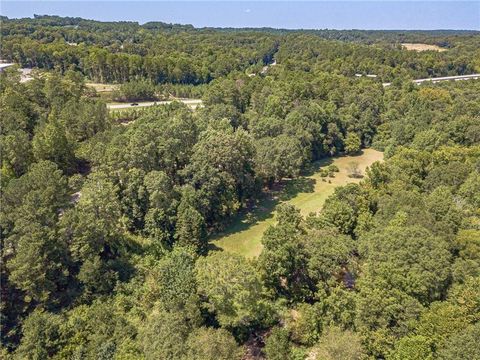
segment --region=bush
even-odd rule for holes
[[[291,360],[292,358],[291,345],[289,339],[289,335],[288,331],[282,328],[275,327],[270,334],[266,340],[265,345],[264,351],[267,356],[267,359],[272,360]]]
[[[361,178],[363,177],[362,172],[359,167],[359,165],[357,162],[353,161],[349,163],[347,169],[348,176],[352,178]]]
[[[337,166],[333,164],[332,164],[328,166],[328,171],[331,172],[339,172],[339,170],[338,166]]]
[[[329,171],[327,169],[324,169],[320,170],[320,176],[323,178],[327,177],[329,175]]]

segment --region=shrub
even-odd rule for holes
[[[337,166],[333,164],[332,164],[328,166],[328,171],[331,172],[339,172],[339,170],[338,166]]]

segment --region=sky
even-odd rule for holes
[[[455,29],[480,30],[480,0],[472,1],[301,1],[188,1],[77,1],[70,0],[58,1],[23,1],[19,0],[11,1],[0,0],[0,13],[10,18],[31,17],[35,14],[68,16],[107,21],[136,21],[140,23],[151,21],[160,21],[170,23],[191,24],[197,27],[269,27],[291,29],[420,29],[428,30],[437,29]]]

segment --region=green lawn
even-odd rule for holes
[[[358,182],[362,179],[354,179],[347,176],[347,165],[354,160],[364,174],[366,167],[374,162],[383,159],[383,153],[370,149],[365,149],[359,156],[347,156],[325,159],[318,162],[312,167],[311,174],[292,180],[285,181],[282,187],[274,191],[265,199],[261,201],[251,213],[243,213],[237,216],[226,231],[211,237],[211,247],[243,255],[250,258],[259,256],[262,248],[261,241],[263,232],[275,221],[275,207],[280,203],[287,202],[294,205],[300,209],[303,215],[320,211],[327,197],[334,192],[335,187],[344,185],[351,182]],[[326,178],[326,182],[322,181],[319,172],[321,168],[333,163],[338,166],[340,171],[336,173],[334,178]]]

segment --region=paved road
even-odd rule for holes
[[[444,77],[430,78],[412,80],[412,82],[416,84],[420,84],[424,82],[429,82],[429,81],[433,83],[447,81],[457,81],[473,79],[480,79],[480,74],[470,74],[472,75],[451,76]],[[386,87],[391,85],[391,83],[383,83],[383,86]]]
[[[131,103],[117,104],[107,104],[107,108],[113,110],[119,109],[130,108],[147,107],[157,105],[163,105],[172,103],[174,101],[159,101],[155,102],[139,102],[137,106],[132,106]],[[183,103],[194,109],[198,106],[202,104],[202,100],[198,99],[177,99],[179,100],[175,100]]]

